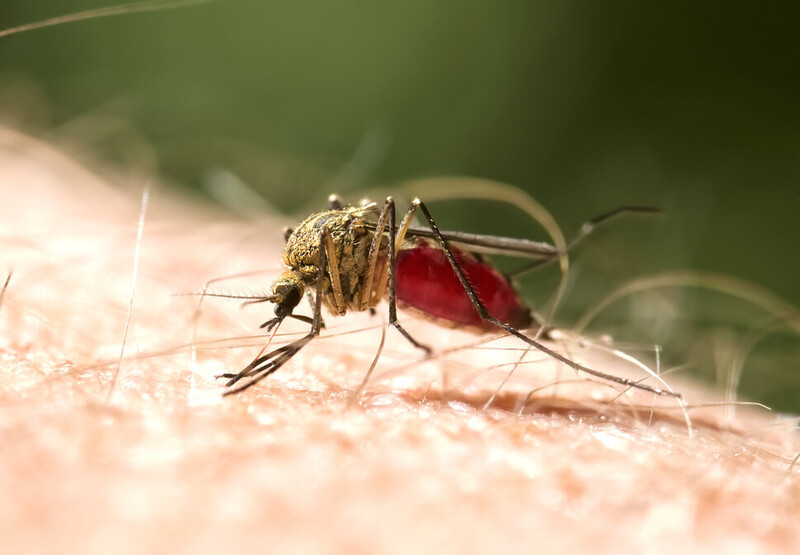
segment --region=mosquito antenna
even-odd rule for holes
[[[193,296],[210,297],[234,299],[245,299],[246,301],[242,303],[242,307],[253,304],[257,304],[267,302],[274,302],[274,298],[272,295],[266,296],[258,296],[240,295],[219,293],[197,292],[192,292],[188,293],[177,293],[172,296]],[[305,323],[312,324],[312,318],[302,315],[288,314],[281,317],[277,317],[269,320],[260,325],[261,328],[265,328],[270,331],[272,327],[279,324],[285,317],[289,317]]]
[[[123,5],[106,7],[88,10],[67,15],[59,16],[2,30],[0,30],[0,38],[34,30],[80,21],[120,15],[183,8],[210,2],[214,0],[146,0]]]
[[[267,296],[245,295],[228,294],[224,293],[194,292],[190,292],[186,293],[175,293],[171,296],[189,296],[212,297],[247,300],[248,302],[255,303],[266,302],[271,300],[271,297]]]

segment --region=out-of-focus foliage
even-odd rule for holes
[[[286,212],[321,206],[330,190],[357,198],[359,189],[423,176],[460,174],[492,178],[522,187],[551,209],[569,235],[583,220],[621,204],[655,205],[665,209],[664,217],[630,219],[613,224],[583,245],[576,258],[580,264],[561,317],[568,323],[588,304],[630,276],[674,268],[709,270],[755,282],[800,306],[800,223],[800,5],[795,1],[759,3],[740,0],[620,1],[482,1],[398,2],[222,0],[190,8],[81,22],[5,38],[0,44],[0,98],[4,121],[42,132],[69,136],[92,152],[126,164],[147,163],[182,186],[202,189],[221,175],[235,176]],[[539,230],[528,222],[472,204],[435,205],[445,227],[534,237]],[[6,27],[107,4],[107,0],[6,0],[0,25]],[[780,361],[780,372],[791,377],[799,370],[796,358]],[[759,316],[748,315],[730,319],[745,328]],[[728,302],[715,298],[705,303],[724,312]],[[779,384],[781,403],[788,390]]]

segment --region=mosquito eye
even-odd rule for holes
[[[281,304],[275,306],[274,312],[277,318],[283,318],[287,316],[291,313],[292,309],[285,306]]]
[[[288,316],[299,303],[301,299],[301,293],[299,289],[291,285],[283,285],[275,287],[274,295],[282,299],[275,307],[275,312],[276,316],[283,317]]]

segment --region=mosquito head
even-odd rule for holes
[[[270,301],[275,303],[274,311],[277,318],[282,319],[292,314],[293,309],[301,302],[305,287],[302,281],[296,273],[290,270],[284,273],[273,285]]]

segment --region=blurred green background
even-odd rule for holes
[[[409,1],[399,2],[221,0],[189,8],[80,22],[0,39],[0,102],[3,122],[51,137],[67,138],[105,161],[156,170],[177,186],[204,192],[221,177],[242,180],[284,213],[298,213],[322,206],[332,190],[356,199],[359,190],[428,176],[465,175],[496,179],[524,188],[550,209],[569,236],[585,219],[620,205],[637,204],[663,207],[664,216],[628,218],[607,226],[576,252],[576,271],[557,321],[573,323],[586,307],[632,276],[680,268],[718,272],[758,284],[797,306],[800,302],[800,2],[721,1]],[[693,361],[690,370],[714,380],[715,368],[727,364],[749,330],[765,323],[765,313],[721,295],[672,290],[650,294],[646,310],[627,302],[605,313],[591,331],[608,331],[620,339],[665,343],[667,365]],[[800,411],[799,340],[778,327],[748,358],[741,391],[783,410]],[[435,204],[442,227],[545,239],[538,227],[500,207],[455,202]],[[101,0],[4,0],[0,20],[3,28],[114,3]],[[545,272],[526,281],[526,292],[537,306],[552,293],[553,275]]]

